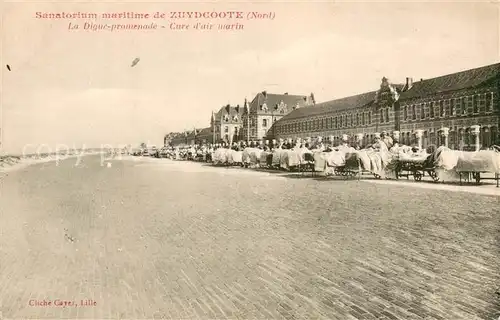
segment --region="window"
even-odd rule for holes
[[[456,113],[456,109],[457,99],[450,99],[449,104],[450,102],[450,110],[449,114],[450,116],[454,116]]]
[[[488,108],[486,108],[490,111],[493,111],[494,101],[494,94],[492,91],[490,94],[490,98],[489,98],[487,103],[489,104]]]
[[[350,125],[352,128],[353,124],[353,115],[351,112],[350,117]]]
[[[229,132],[229,130],[228,126],[225,126],[224,128],[224,132],[227,133]]]
[[[480,94],[479,97],[479,112],[486,112],[487,110],[486,108],[485,110],[486,104],[486,98],[487,100],[486,94]]]
[[[429,116],[430,118],[434,118],[435,116],[435,112],[434,107],[435,109],[434,102],[430,102],[428,106],[429,108]]]
[[[474,97],[472,96],[468,96],[467,99],[467,113],[470,114],[473,112],[474,106],[473,108],[474,101]]]
[[[416,105],[412,105],[411,108],[411,114],[412,120],[416,120]]]
[[[362,115],[362,124],[364,127],[365,123],[365,112],[363,112]]]
[[[420,119],[425,119],[425,106],[426,104],[424,103],[422,104],[420,104]]]
[[[379,113],[380,123],[383,123],[384,121],[384,116],[383,109],[380,109]]]
[[[384,117],[386,122],[390,122],[389,112],[389,108],[386,108],[385,111],[385,117]]]
[[[268,123],[267,124],[267,119],[263,119],[262,125],[263,127],[267,127]]]
[[[405,122],[408,118],[408,106],[404,106],[403,113],[403,120],[405,120]]]
[[[444,101],[442,100],[440,101],[439,102],[439,117],[443,117],[445,116]]]
[[[471,98],[473,98],[473,113],[475,114],[479,113],[479,106],[478,101],[479,95],[475,95]]]
[[[462,97],[456,99],[456,114],[459,115],[463,115],[465,113],[464,98]]]
[[[368,113],[368,124],[372,124],[372,114],[370,110]]]

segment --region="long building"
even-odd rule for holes
[[[403,84],[394,84],[384,77],[379,89],[369,92],[295,109],[275,123],[267,135],[276,138],[332,137],[337,144],[342,134],[348,134],[352,139],[359,138],[365,145],[372,142],[375,134],[384,131],[397,135],[402,144],[417,144],[424,148],[430,145],[447,145],[451,148],[469,150],[500,143],[499,131],[500,119],[499,97],[500,91],[500,63],[455,73],[435,78],[422,80],[415,82],[409,77]]]
[[[184,146],[197,144],[202,143],[212,143],[213,137],[212,129],[210,126],[205,128],[197,128],[192,130],[179,133],[171,133],[166,135],[164,139],[164,146]]]

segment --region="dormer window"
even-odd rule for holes
[[[261,110],[264,111],[268,111],[268,108],[266,103],[265,103],[261,105]]]
[[[228,122],[229,121],[229,117],[227,114],[224,118],[224,121]]]
[[[234,122],[237,122],[238,121],[238,117],[236,116],[234,116],[233,119]]]

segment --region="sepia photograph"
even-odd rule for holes
[[[197,0],[193,1],[85,0],[6,0],[0,3],[0,320],[43,319],[149,319],[424,320],[500,320],[500,1],[359,1]]]

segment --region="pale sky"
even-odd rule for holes
[[[332,3],[264,2],[249,4],[219,1],[215,3],[51,3],[7,3],[3,5],[2,78],[3,134],[4,152],[18,152],[26,145],[47,144],[53,148],[60,143],[72,147],[128,144],[137,145],[144,140],[161,146],[165,132],[209,126],[211,112],[228,103],[242,105],[245,97],[251,100],[257,92],[265,90],[274,93],[307,94],[314,93],[317,103],[377,89],[383,76],[396,83],[403,83],[406,77],[428,78],[499,62],[499,6],[492,3],[414,3],[410,2],[374,3]],[[68,31],[68,20],[35,20],[35,12],[135,12],[205,11],[274,11],[275,20],[243,20],[244,30],[224,31],[169,30],[170,19],[156,22],[167,28],[150,31]],[[129,66],[137,56],[141,61],[134,67]],[[126,20],[117,20],[113,23],[131,23]],[[83,26],[84,20],[72,21]],[[197,22],[184,20],[178,23]],[[220,21],[207,20],[215,24]]]

